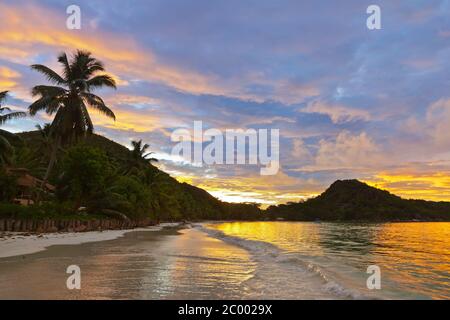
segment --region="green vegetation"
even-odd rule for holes
[[[14,149],[11,144],[11,140],[16,139],[15,135],[4,130],[0,130],[0,167],[4,167],[12,162],[12,158],[14,155]],[[3,102],[7,99],[8,91],[3,91],[5,92],[0,92],[0,125],[2,125],[6,122],[13,119],[24,117],[27,115],[23,112],[12,112],[8,107],[2,107]]]
[[[39,205],[24,206],[8,203],[0,203],[0,218],[24,219],[33,220],[49,219],[68,220],[77,220],[81,221],[85,220],[100,219],[105,217],[104,215],[94,214],[86,215],[88,214],[80,214],[75,212],[65,204],[61,204],[54,202],[46,203]]]
[[[450,203],[443,203],[402,199],[385,191],[370,187],[356,180],[335,182],[328,190],[318,197],[304,202],[270,207],[264,212],[255,204],[237,204],[222,202],[204,190],[185,183],[181,183],[153,165],[157,161],[148,150],[149,146],[141,141],[132,141],[132,150],[98,135],[93,134],[94,127],[87,108],[95,109],[107,117],[115,119],[113,111],[106,106],[102,98],[92,93],[96,89],[104,87],[116,88],[114,79],[105,73],[104,65],[88,52],[77,51],[70,60],[64,52],[57,58],[63,69],[62,75],[43,65],[30,66],[45,76],[52,85],[40,85],[33,87],[32,93],[36,100],[29,107],[30,116],[42,111],[53,117],[52,123],[37,127],[37,131],[14,134],[0,129],[0,218],[30,218],[89,219],[101,217],[111,217],[125,219],[151,218],[155,221],[184,220],[255,220],[284,218],[290,220],[329,220],[333,221],[360,220],[380,221],[389,220],[450,220]],[[0,126],[9,120],[25,116],[24,112],[13,112],[0,106]],[[0,105],[5,99],[8,92],[0,92]],[[11,202],[26,202],[30,206],[20,206]]]
[[[7,174],[5,170],[2,167],[0,170],[0,198],[2,201],[11,202],[14,198],[18,191],[17,183],[16,182],[17,178],[13,175]]]
[[[44,203],[63,204],[65,209],[61,211],[65,217],[78,214],[77,208],[86,208],[82,211],[87,215],[136,218],[150,217],[156,221],[221,219],[246,220],[260,220],[263,214],[256,204],[236,204],[222,202],[203,190],[185,183],[181,183],[153,165],[154,160],[145,155],[148,147],[137,141],[133,151],[100,135],[91,134],[72,146],[59,149],[57,156],[58,160],[48,181],[57,187],[56,196],[42,199]],[[38,176],[42,176],[43,170],[42,165],[48,157],[45,155],[48,151],[42,130],[19,133],[18,135],[23,142],[23,147],[17,149],[18,156],[21,152],[27,153],[27,169]],[[43,217],[54,216],[54,213],[48,213],[35,206],[31,209],[16,209],[12,212],[22,212],[22,216],[29,210],[34,216],[37,211]],[[141,155],[137,156],[137,149]]]
[[[268,216],[272,218],[283,218],[287,220],[293,220],[312,221],[316,220],[333,221],[349,221],[353,220],[374,221],[394,221],[417,220],[431,221],[436,220],[450,220],[450,202],[435,202],[419,200],[409,200],[403,199],[386,191],[371,187],[357,180],[339,180],[334,183],[323,193],[318,197],[302,202],[276,206],[272,206],[267,209]]]
[[[382,190],[376,189],[356,180],[336,181],[324,193],[317,197],[304,202],[273,206],[263,211],[255,204],[236,204],[223,202],[215,198],[206,191],[186,183],[179,182],[154,166],[144,157],[140,163],[134,152],[100,135],[92,134],[73,146],[59,151],[58,156],[59,160],[49,181],[58,187],[55,198],[45,199],[56,209],[60,204],[64,209],[59,212],[66,217],[78,214],[75,208],[84,206],[87,217],[95,217],[99,215],[116,217],[124,215],[130,218],[150,217],[156,221],[185,220],[272,220],[280,218],[297,221],[343,221],[360,220],[367,221],[446,220],[450,220],[450,203],[418,200],[406,200]],[[28,162],[30,172],[42,172],[39,159],[44,158],[45,149],[41,147],[42,135],[40,131],[18,133],[23,145],[17,153],[26,150],[28,158],[37,160]],[[31,209],[15,208],[25,215],[28,210],[36,216],[45,217],[56,214],[54,209],[41,210],[36,206]],[[0,174],[0,186],[9,186],[14,190],[11,178]],[[0,209],[0,216],[6,212]],[[2,192],[2,200],[6,199]],[[130,170],[131,162],[134,169]]]
[[[55,115],[49,129],[48,135],[53,139],[52,150],[43,182],[47,182],[56,160],[59,147],[77,142],[88,134],[92,134],[95,129],[88,111],[88,107],[96,110],[108,117],[115,120],[115,115],[105,104],[102,98],[92,93],[93,90],[105,87],[116,88],[115,80],[110,75],[97,73],[105,71],[103,63],[95,58],[88,52],[78,50],[70,60],[64,52],[58,57],[58,61],[61,65],[63,70],[62,76],[46,66],[37,64],[30,67],[45,76],[54,86],[44,85],[39,85],[32,88],[32,95],[38,99],[29,106],[30,115],[34,115],[43,110],[49,115]]]

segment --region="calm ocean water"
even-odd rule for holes
[[[248,250],[257,264],[253,278],[249,283],[261,297],[286,298],[305,297],[334,298],[426,299],[450,299],[450,223],[395,223],[373,224],[335,223],[274,222],[234,222],[206,225],[204,231],[213,236]],[[367,290],[366,281],[370,274],[366,274],[368,265],[378,265],[381,271],[381,290]]]
[[[161,231],[138,231],[127,233],[123,238],[75,245],[56,245],[34,254],[0,259],[0,299],[39,299],[396,299],[450,299],[450,223],[397,223],[375,224],[282,222],[233,222],[223,223],[200,224],[183,230],[169,229]],[[73,264],[81,267],[82,281],[82,290],[67,290],[66,283],[67,278],[66,267]],[[381,290],[368,290],[366,285],[368,265],[378,265],[381,270]]]

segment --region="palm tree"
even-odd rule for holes
[[[112,110],[106,106],[102,98],[92,93],[93,90],[104,87],[116,88],[115,80],[110,75],[97,73],[105,71],[103,63],[93,57],[90,52],[78,50],[70,60],[65,53],[59,54],[58,61],[62,67],[62,76],[45,65],[33,64],[31,68],[43,74],[52,85],[39,85],[32,88],[32,95],[38,99],[28,107],[30,114],[34,115],[40,111],[44,111],[49,115],[55,114],[51,127],[50,134],[55,141],[47,170],[43,180],[46,183],[56,160],[57,152],[60,146],[72,143],[88,134],[92,134],[94,129],[88,108],[94,109],[106,116],[115,120],[115,116]]]
[[[132,146],[133,148],[131,152],[132,154],[133,159],[137,160],[135,161],[140,161],[144,163],[158,162],[158,159],[154,158],[148,158],[155,152],[147,152],[147,151],[150,146],[149,144],[142,144],[142,140],[138,140],[140,141],[131,141]]]
[[[151,157],[154,152],[147,152],[150,146],[147,144],[143,144],[142,140],[137,141],[131,141],[132,148],[131,153],[130,161],[128,161],[129,167],[127,171],[128,174],[134,173],[139,170],[143,169],[153,162],[158,162],[158,159]]]
[[[3,167],[3,166],[11,163],[12,157],[14,150],[9,141],[10,139],[18,138],[13,134],[4,130],[0,130],[0,166]],[[3,101],[7,98],[8,91],[3,91],[5,92],[0,92],[0,125],[4,124],[5,122],[16,118],[25,117],[27,113],[21,112],[10,112],[6,114],[2,114],[6,111],[11,111],[9,108],[1,106]]]
[[[51,135],[51,132],[52,128],[50,123],[45,123],[42,127],[40,124],[36,125],[36,128],[40,135],[39,140],[39,141],[36,146],[36,147],[41,151],[37,153],[41,155],[40,159],[40,162],[48,164],[50,155],[51,155],[55,144],[54,140]],[[44,169],[44,173],[45,175],[45,171]]]
[[[7,111],[11,111],[9,108],[1,106],[3,101],[6,100],[7,94],[8,96],[8,91],[3,91],[5,92],[0,92],[0,125],[5,123],[5,122],[16,118],[25,117],[27,113],[23,112],[9,112],[8,114],[4,114],[3,116],[3,112]]]

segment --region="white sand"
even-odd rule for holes
[[[179,225],[178,223],[164,223],[157,226],[124,230],[116,230],[98,231],[78,233],[52,233],[36,235],[30,235],[25,233],[10,232],[0,233],[0,258],[10,257],[35,253],[44,250],[50,246],[55,245],[75,245],[85,243],[111,240],[119,238],[125,235],[126,233],[136,231],[159,231],[166,227],[175,227]]]

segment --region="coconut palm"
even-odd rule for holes
[[[94,127],[87,108],[95,109],[106,116],[115,120],[115,116],[112,110],[108,108],[102,98],[92,93],[96,89],[104,87],[116,88],[115,80],[110,75],[104,74],[98,74],[105,71],[103,63],[93,57],[90,52],[78,50],[70,59],[63,53],[59,55],[58,60],[62,67],[62,75],[46,66],[37,64],[30,67],[43,74],[52,85],[39,85],[32,88],[32,95],[38,99],[28,107],[30,114],[34,115],[40,111],[44,111],[49,115],[55,115],[51,127],[50,134],[55,141],[47,170],[43,180],[46,182],[56,161],[57,151],[61,145],[73,143],[88,134],[93,133]]]
[[[49,157],[52,153],[54,145],[54,140],[51,135],[51,130],[52,128],[50,123],[45,123],[43,126],[39,124],[35,126],[37,127],[36,128],[39,133],[39,141],[36,145],[36,147],[40,150],[39,154],[41,154],[41,162],[43,163],[47,163],[48,165]]]
[[[150,146],[149,144],[143,144],[141,140],[137,141],[131,141],[132,146],[133,148],[131,152],[132,156],[133,159],[137,162],[145,163],[158,162],[158,159],[151,157],[151,155],[155,153],[153,152],[147,152],[147,151]]]
[[[0,129],[0,166],[2,167],[5,165],[10,164],[13,156],[14,150],[10,142],[11,139],[18,139],[15,135],[9,132]],[[4,124],[5,122],[9,120],[26,116],[26,113],[22,112],[10,112],[6,114],[2,114],[6,111],[12,111],[6,107],[2,107],[2,102],[7,98],[8,91],[3,91],[5,92],[0,92],[0,125]]]
[[[0,130],[0,167],[3,167],[12,163],[12,161],[14,153],[14,149],[10,142],[10,140],[15,137],[14,136],[13,134],[8,132],[9,131]]]
[[[147,152],[150,146],[147,144],[143,144],[142,140],[138,141],[131,141],[132,149],[130,155],[130,160],[128,161],[128,165],[127,174],[134,174],[138,173],[147,167],[153,162],[157,162],[158,160],[150,156],[155,153],[151,152]]]
[[[2,102],[7,99],[6,98],[8,93],[8,91],[3,91],[5,92],[0,92],[0,125],[5,123],[7,121],[17,118],[25,117],[27,113],[23,112],[10,112],[11,111],[10,109],[6,107],[2,107]],[[6,114],[2,114],[6,111],[10,111]]]

